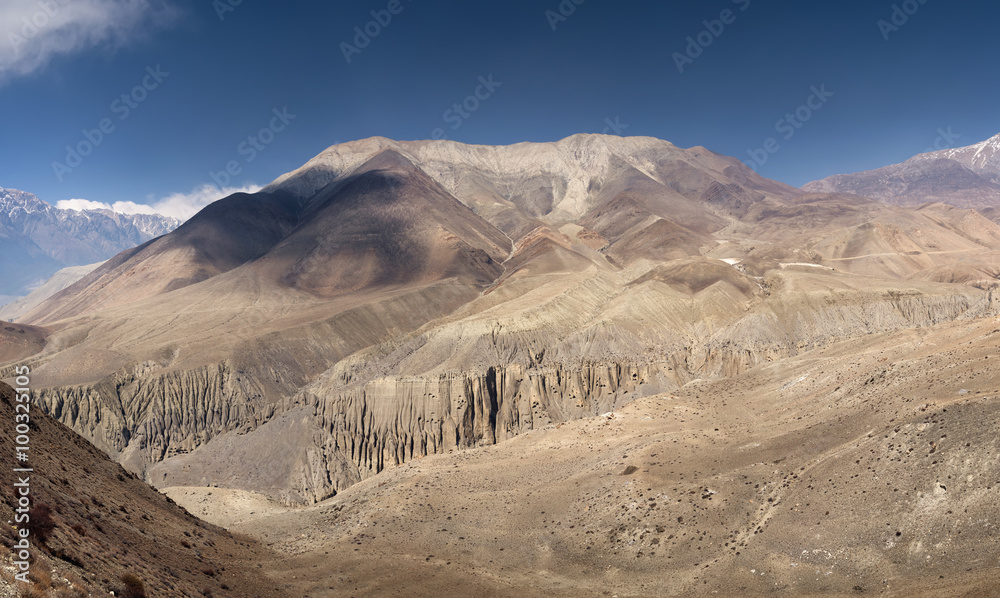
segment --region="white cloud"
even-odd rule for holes
[[[193,216],[202,209],[211,203],[235,193],[256,193],[262,187],[252,184],[239,188],[229,187],[222,189],[210,184],[205,184],[186,194],[182,193],[176,193],[150,203],[152,207],[158,213],[185,221]]]
[[[0,78],[5,79],[16,76],[29,74],[44,67],[56,56],[70,54],[96,47],[118,47],[143,34],[146,29],[172,21],[180,12],[167,0],[1,0],[0,5]]]
[[[116,202],[112,204],[82,199],[71,199],[59,201],[56,206],[59,209],[63,209],[80,211],[91,210],[108,210],[124,214],[154,214],[158,212],[150,206],[143,204],[137,204],[133,202]]]
[[[129,201],[111,204],[83,199],[60,200],[55,206],[59,209],[66,209],[79,211],[92,210],[108,210],[124,214],[160,214],[186,221],[209,204],[235,193],[255,193],[262,188],[253,184],[239,188],[228,188],[220,189],[213,185],[205,184],[187,193],[175,193],[160,199],[150,198],[150,204],[139,204]]]

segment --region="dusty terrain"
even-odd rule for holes
[[[256,502],[246,507],[263,516],[236,521],[232,495],[213,489],[187,490],[205,517],[228,521],[234,528],[262,539],[287,557],[265,569],[293,595],[307,596],[808,596],[995,596],[1000,590],[1000,550],[995,541],[1000,518],[995,502],[1000,488],[1000,377],[997,322],[993,320],[845,341],[717,382],[692,382],[675,392],[640,399],[610,414],[535,430],[495,446],[426,457],[386,471],[312,507],[284,512]]]
[[[371,139],[335,146],[257,195],[236,195],[213,204],[172,233],[121,254],[40,305],[22,320],[45,332],[45,348],[28,358],[43,408],[157,487],[214,485],[257,492],[291,505],[325,499],[396,464],[457,448],[494,444],[542,426],[605,413],[643,396],[671,391],[695,379],[721,379],[837,340],[1000,314],[995,288],[1000,260],[1000,227],[975,211],[935,203],[908,210],[852,195],[810,194],[760,177],[733,158],[653,139],[582,135],[555,143],[493,147]],[[18,361],[0,365],[4,378]]]

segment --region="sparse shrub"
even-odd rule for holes
[[[81,587],[74,586],[67,588],[61,588],[55,592],[55,598],[88,598],[88,594]]]
[[[34,584],[19,584],[19,592],[20,598],[47,598],[47,593],[43,590]]]
[[[122,594],[121,594],[123,598],[147,598],[147,596],[143,581],[137,576],[131,573],[122,574],[121,580],[124,586]]]
[[[75,556],[58,547],[51,550],[51,555],[56,558],[81,568],[83,568],[83,563]]]
[[[43,543],[47,541],[56,525],[51,515],[52,510],[46,503],[37,503],[29,512],[29,519],[27,526],[33,536]]]
[[[81,593],[85,596],[87,595],[85,590],[86,584],[81,577],[71,570],[64,573],[64,577],[74,591]]]
[[[28,578],[33,581],[33,586],[44,590],[52,587],[52,578],[47,568],[43,564],[39,563],[30,569]]]
[[[86,531],[83,525],[79,523],[71,525],[71,529],[79,535],[84,536],[86,535]]]

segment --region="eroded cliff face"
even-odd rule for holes
[[[575,369],[552,366],[525,370],[522,366],[494,367],[477,374],[443,374],[426,377],[397,377],[378,379],[343,393],[321,396],[306,392],[287,402],[287,409],[306,407],[325,439],[316,454],[322,458],[313,467],[330,473],[323,486],[314,488],[319,500],[385,469],[419,457],[451,450],[495,444],[542,426],[610,412],[640,396],[670,390],[679,386],[671,365],[661,364],[594,364]]]
[[[540,427],[611,412],[640,397],[673,390],[696,378],[717,379],[735,376],[761,364],[783,359],[841,339],[1000,314],[1000,304],[991,292],[973,292],[948,296],[885,296],[854,306],[832,305],[798,314],[786,326],[776,314],[749,316],[682,349],[656,354],[647,362],[535,366],[514,365],[489,367],[485,372],[414,377],[406,376],[386,377],[340,392],[335,381],[326,380],[285,403],[288,409],[307,408],[325,440],[311,451],[309,471],[327,472],[301,485],[313,484],[313,500],[321,500],[384,469],[424,456],[451,450],[494,444]]]
[[[40,389],[35,392],[37,403],[49,414],[85,437],[133,472],[142,473],[151,464],[195,449],[219,434],[250,430],[268,420],[274,414],[274,405],[265,400],[264,390],[258,382],[234,369],[227,363],[191,370],[162,373],[154,363],[145,363],[94,384]]]
[[[958,320],[994,316],[1000,313],[1000,303],[993,292],[968,288],[950,295],[876,293],[863,297],[816,296],[789,303],[772,302],[767,309],[755,309],[725,326],[689,328],[686,345],[677,345],[678,333],[633,335],[634,359],[567,359],[579,342],[574,336],[553,337],[549,349],[539,348],[536,338],[530,351],[507,351],[513,362],[497,362],[495,347],[517,344],[524,336],[497,332],[480,344],[484,354],[461,359],[492,364],[474,371],[452,371],[442,363],[426,374],[410,375],[380,367],[377,361],[368,364],[366,377],[348,367],[333,367],[326,375],[303,388],[282,379],[282,373],[262,363],[254,373],[238,370],[228,362],[195,370],[163,372],[151,361],[92,385],[42,389],[36,394],[44,409],[157,486],[217,485],[258,491],[292,504],[317,502],[389,467],[431,454],[495,444],[540,427],[611,412],[641,396],[671,391],[694,379],[720,379],[842,339]],[[601,334],[589,334],[591,348],[601,345]],[[615,345],[624,343],[622,329],[614,329]],[[541,357],[559,354],[559,362]],[[650,342],[659,336],[670,343]]]

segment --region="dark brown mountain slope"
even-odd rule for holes
[[[401,155],[386,149],[358,168],[348,180],[324,190],[311,199],[304,211],[304,222],[253,267],[266,278],[273,278],[295,288],[326,296],[367,288],[432,282],[455,277],[480,286],[490,284],[502,271],[500,263],[511,251],[511,241],[500,231],[467,208]]]
[[[276,586],[258,572],[257,563],[272,557],[255,542],[198,520],[112,461],[95,447],[33,406],[31,412],[29,461],[22,466],[33,468],[29,482],[34,523],[30,528],[33,559],[31,570],[35,593],[24,596],[107,596],[111,590],[122,596],[123,575],[132,574],[142,581],[148,596],[262,598],[283,596]],[[16,396],[7,384],[0,383],[0,451],[11,463],[15,454],[14,423]],[[9,466],[0,469],[0,484],[5,490],[0,506],[0,519],[14,521],[16,503],[13,494],[16,475]],[[21,539],[8,524],[0,534],[7,549]],[[5,571],[0,586],[15,581]],[[8,549],[1,558],[6,565],[13,560]],[[41,514],[44,509],[50,510],[49,518]]]

